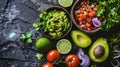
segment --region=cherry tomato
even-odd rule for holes
[[[68,54],[70,55],[66,56],[65,61],[65,65],[66,63],[67,67],[78,67],[78,66],[80,63],[79,58],[74,54]]]
[[[47,57],[47,61],[50,62],[59,61],[60,59],[60,53],[56,50],[52,50],[48,52]]]
[[[54,67],[54,65],[49,63],[45,63],[47,64],[43,64],[42,67]]]

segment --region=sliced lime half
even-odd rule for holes
[[[58,0],[58,2],[61,6],[66,7],[68,7],[72,5],[73,1],[74,0]]]
[[[60,39],[62,40],[59,40],[56,46],[58,51],[62,54],[67,54],[71,51],[72,47],[72,46],[69,40],[65,39]]]

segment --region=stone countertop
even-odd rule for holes
[[[46,37],[40,33],[42,32],[39,32],[35,31],[32,25],[34,22],[39,20],[39,15],[42,11],[47,9],[48,8],[52,6],[59,6],[57,0],[0,0],[0,67],[41,67],[42,64],[46,62],[45,58],[44,57],[41,61],[36,58],[35,55],[35,54],[39,52],[37,52],[34,45],[35,43],[32,44],[32,46],[28,46],[22,42],[20,40],[20,34],[27,32],[27,31],[32,32],[33,37],[37,38],[44,37]],[[110,67],[111,67],[109,61],[99,65],[101,66],[98,67],[104,67],[104,65]],[[98,38],[100,34],[101,35],[106,34],[103,32],[93,36],[93,38]],[[71,51],[75,52],[78,47],[74,46],[73,47],[74,50]],[[64,38],[69,38],[70,35],[68,35]],[[54,44],[57,42],[53,42]],[[69,12],[69,7],[68,10]],[[62,66],[63,67],[66,65]]]
[[[32,25],[35,21],[39,20],[39,14],[44,10],[52,6],[58,6],[57,0],[0,0],[0,67],[41,67],[41,63],[44,63],[45,61],[45,59],[44,59],[41,61],[40,61],[34,56],[37,52],[34,46],[29,47],[25,45],[25,44],[21,42],[19,38],[21,33],[24,33],[28,31],[32,32],[33,36],[36,37],[42,37],[42,35],[41,33],[34,30],[32,26]],[[11,35],[15,34],[14,35],[14,36]]]

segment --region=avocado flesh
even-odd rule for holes
[[[109,48],[106,38],[98,38],[93,44],[90,49],[89,51],[89,55],[92,61],[96,62],[100,62],[98,63],[105,61],[107,58],[109,54]],[[103,46],[105,50],[103,56],[99,58],[96,58],[93,53],[96,46],[97,47],[98,46],[99,45]]]
[[[73,30],[71,33],[72,40],[73,40],[76,45],[82,48],[86,48],[86,47],[90,46],[90,45],[92,42],[89,36],[82,32],[77,30]]]

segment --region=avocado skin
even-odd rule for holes
[[[92,61],[100,63],[104,61],[108,58],[109,52],[109,47],[107,41],[107,39],[102,37],[100,38],[99,38],[94,42],[89,51],[89,56]],[[100,45],[104,47],[105,51],[102,57],[98,58],[95,57],[93,53],[94,50],[96,46],[97,46]]]
[[[77,30],[73,30],[71,33],[71,36],[73,41],[78,47],[85,48],[89,46],[90,46],[90,45],[92,42],[91,38],[86,34],[82,32]]]

